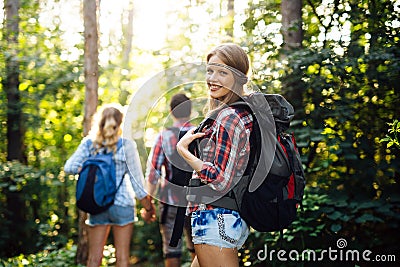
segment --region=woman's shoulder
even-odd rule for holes
[[[80,143],[80,146],[83,146],[89,149],[90,149],[93,143],[93,141],[91,137],[87,135],[88,136],[83,137]]]
[[[120,139],[122,143],[122,146],[125,148],[136,148],[137,146],[135,140],[126,138],[125,137],[121,137]]]
[[[116,160],[126,161],[126,158],[130,157],[131,159],[137,150],[136,142],[134,140],[126,138],[122,138],[122,136],[119,141],[121,142],[121,146],[117,149],[115,157]]]
[[[82,138],[81,143],[92,142],[93,142],[92,139],[93,138],[88,135],[86,135],[86,136]]]
[[[236,120],[247,122],[248,120],[252,121],[252,116],[250,112],[247,108],[239,106],[237,107],[231,106],[227,106],[229,107],[224,108],[220,111],[219,112],[216,118],[216,121]]]

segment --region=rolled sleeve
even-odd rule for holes
[[[162,147],[162,136],[163,135],[159,134],[156,139],[155,143],[150,152],[150,154],[147,162],[146,175],[148,182],[152,184],[157,184],[158,180],[161,178],[162,174],[162,169],[164,164],[165,158]]]
[[[205,161],[199,174],[199,178],[208,183],[211,188],[217,191],[225,191],[229,190],[232,179],[237,173],[240,168],[245,168],[241,163],[240,157],[244,156],[245,148],[248,143],[249,136],[246,131],[246,127],[238,114],[232,109],[226,109],[220,113],[216,120],[215,136],[211,140],[214,142],[208,144],[210,147],[215,146],[215,148],[207,148],[211,153],[206,154],[206,159],[202,159]]]
[[[89,143],[88,145],[89,140],[88,138],[84,138],[76,150],[66,162],[64,166],[64,170],[66,173],[77,174],[78,174],[79,170],[82,166],[86,158],[90,156]]]

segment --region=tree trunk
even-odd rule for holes
[[[134,5],[133,0],[129,0],[129,8],[127,12],[128,17],[128,21],[127,24],[122,24],[123,34],[122,60],[122,64],[121,67],[128,70],[130,69],[129,63],[130,61],[130,56],[132,49],[133,29],[134,9]],[[126,105],[130,94],[128,90],[126,90],[123,85],[122,87],[120,84],[120,91],[119,95],[118,100],[121,105]],[[125,12],[123,15],[125,16]],[[129,79],[128,76],[127,79]]]
[[[20,98],[19,83],[19,61],[18,48],[19,24],[20,20],[19,15],[20,4],[19,0],[6,0],[4,4],[5,12],[5,17],[4,21],[5,27],[3,31],[6,42],[6,48],[1,50],[7,53],[4,54],[5,62],[5,74],[3,82],[3,87],[7,97],[7,161],[16,160],[26,164],[26,158],[24,157],[23,138],[22,115],[22,104]],[[17,190],[10,190],[7,186],[4,191],[6,203],[6,210],[12,212],[6,212],[4,220],[9,222],[13,222],[12,226],[1,229],[6,232],[12,232],[14,236],[18,237],[7,243],[7,248],[3,251],[5,255],[11,257],[23,252],[22,245],[22,240],[29,240],[29,233],[26,229],[25,206],[21,193]],[[9,176],[3,181],[10,185],[15,185],[15,180],[19,177],[13,177]]]
[[[128,21],[127,25],[123,25],[124,41],[123,51],[122,58],[122,63],[124,68],[129,68],[130,54],[132,49],[133,29],[134,9],[134,7],[133,0],[130,0],[129,8],[128,13]]]
[[[5,3],[6,26],[5,27],[5,38],[7,42],[7,47],[6,51],[9,53],[5,56],[5,78],[3,84],[7,97],[7,160],[17,160],[23,163],[26,163],[26,158],[24,154],[23,136],[24,132],[22,125],[22,104],[20,100],[19,82],[19,69],[18,50],[19,20],[19,10],[20,4],[19,0],[7,0]]]
[[[97,14],[97,0],[84,0],[83,3],[84,25],[85,51],[84,49],[84,64],[85,86],[86,86],[85,93],[85,102],[84,127],[84,135],[86,135],[90,132],[92,117],[96,111],[98,100],[98,47]]]
[[[227,6],[229,22],[226,28],[227,35],[233,38],[234,30],[234,17],[235,13],[234,8],[234,0],[228,0],[228,4]]]
[[[84,33],[85,44],[84,57],[85,93],[84,109],[85,107],[83,127],[85,137],[89,132],[91,127],[93,115],[96,111],[98,100],[98,27],[97,16],[98,4],[96,0],[83,0]],[[79,211],[79,238],[76,259],[77,263],[86,265],[88,254],[88,242],[87,227],[85,223],[87,216],[86,212]]]
[[[282,0],[281,3],[282,25],[281,32],[283,36],[284,44],[284,50],[290,50],[300,48],[302,45],[303,34],[302,27],[302,0]]]
[[[282,24],[281,32],[283,36],[283,41],[284,43],[282,49],[281,57],[285,58],[287,53],[301,48],[302,46],[303,35],[302,26],[302,0],[282,0],[281,4]],[[296,112],[303,113],[303,106],[302,102],[303,98],[304,86],[303,82],[299,79],[295,79],[289,75],[283,78],[282,83],[282,94],[291,102],[294,107]],[[295,72],[302,70],[293,70]]]

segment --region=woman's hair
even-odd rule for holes
[[[243,86],[247,83],[247,75],[249,71],[249,61],[248,57],[246,53],[241,47],[236,44],[231,43],[227,43],[218,46],[211,51],[207,56],[207,64],[212,56],[217,56],[227,65],[229,70],[233,73],[235,80],[234,86],[226,96],[221,100],[213,99],[209,99],[208,107],[205,107],[208,109],[208,113],[216,109],[224,104],[228,105],[234,102],[240,98],[244,94],[244,90]]]
[[[94,122],[94,126],[91,131],[92,138],[93,140],[93,144],[97,153],[100,149],[104,147],[108,151],[116,151],[117,145],[118,140],[122,132],[120,127],[123,120],[123,114],[120,110],[116,105],[108,105],[101,108],[96,121]]]

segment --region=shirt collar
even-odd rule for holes
[[[187,121],[176,121],[175,123],[174,121],[173,127],[184,128],[193,126],[194,125]]]

